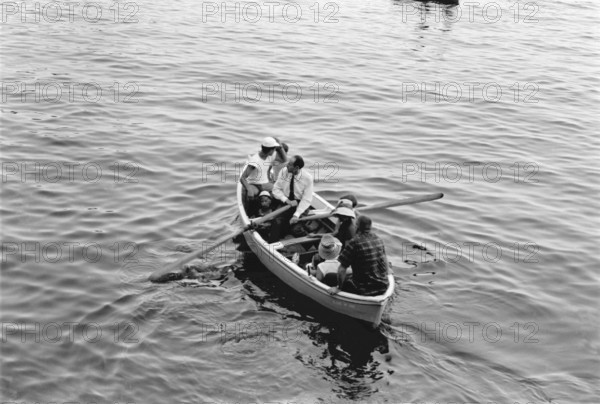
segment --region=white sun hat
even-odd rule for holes
[[[276,147],[279,145],[276,140],[272,137],[265,137],[262,142],[262,146],[270,148]]]
[[[332,213],[335,215],[346,216],[354,218],[356,218],[356,216],[353,210],[346,207],[339,207]]]

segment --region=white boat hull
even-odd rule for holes
[[[394,279],[392,274],[388,275],[389,285],[385,294],[378,296],[364,296],[343,292],[333,295],[328,294],[329,286],[322,283],[277,251],[274,246],[269,244],[255,231],[250,230],[244,233],[247,244],[261,262],[265,266],[280,279],[298,292],[308,297],[322,305],[332,310],[345,315],[371,323],[375,326],[379,325],[384,309],[394,290]],[[242,191],[242,185],[238,183],[237,194],[237,202],[243,226],[249,225],[250,221],[243,206]],[[313,199],[312,206],[316,209],[330,209],[334,207],[315,193]]]

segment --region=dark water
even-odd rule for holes
[[[40,3],[39,22],[19,4],[5,6],[2,27],[2,346],[1,397],[3,402],[237,402],[401,402],[592,403],[598,400],[598,177],[598,7],[593,1],[485,2],[473,7],[420,2],[350,0],[342,3],[283,2],[269,14],[268,4],[228,3],[228,15],[217,2],[82,3],[58,17],[56,4]],[[204,276],[196,281],[151,284],[145,280],[151,272],[237,229],[234,189],[239,163],[267,136],[278,136],[305,157],[319,193],[333,201],[350,190],[365,204],[444,191],[440,201],[373,212],[372,217],[395,266],[396,293],[381,326],[375,331],[326,311],[286,287],[234,241],[198,266]]]

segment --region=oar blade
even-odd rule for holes
[[[197,258],[201,258],[217,248],[231,239],[236,237],[248,228],[242,228],[221,238],[208,248],[204,248],[201,250],[188,254],[169,266],[156,271],[150,275],[149,280],[153,282],[160,283],[176,280],[183,278],[183,272],[184,270],[183,265]]]
[[[216,241],[211,247],[190,253],[167,267],[156,271],[150,275],[148,279],[152,282],[159,283],[182,279],[184,270],[183,265],[197,258],[201,258],[222,245],[229,240],[238,236],[247,230],[251,226],[246,226],[232,233],[227,235]],[[287,205],[271,213],[257,219],[252,222],[255,224],[259,224],[270,220],[282,213],[291,208],[291,206]]]

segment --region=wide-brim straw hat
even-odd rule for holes
[[[334,259],[338,257],[340,253],[342,245],[340,241],[336,238],[329,234],[327,234],[322,237],[318,250],[319,255],[322,259],[327,260]]]

